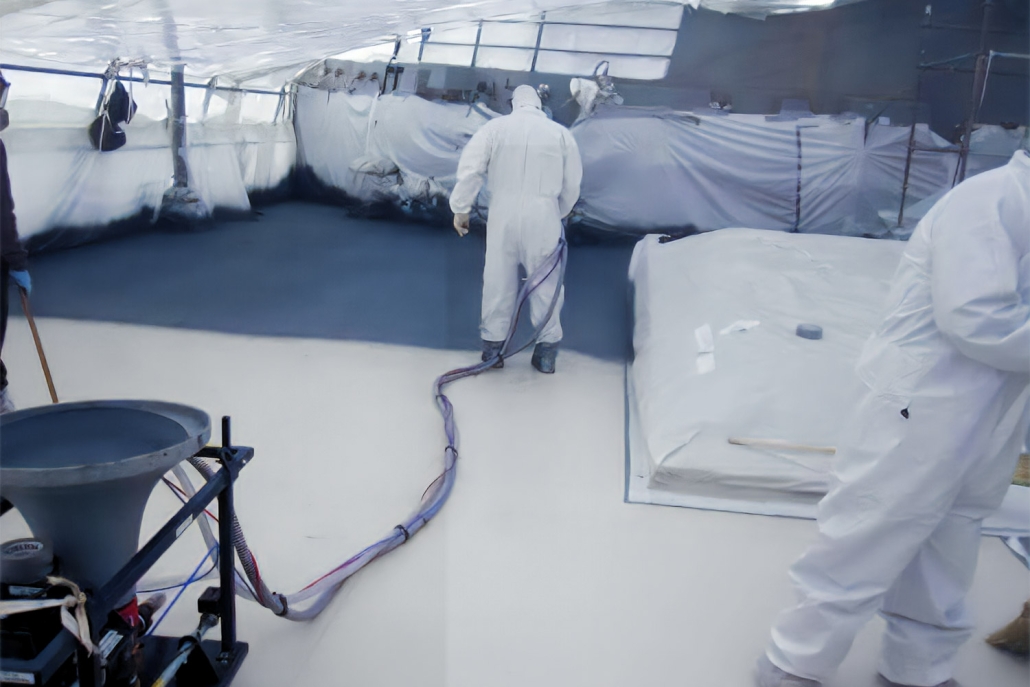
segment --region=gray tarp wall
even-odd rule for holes
[[[917,86],[918,65],[977,51],[979,47],[982,3],[976,0],[869,0],[831,10],[770,17],[763,21],[704,11],[686,11],[668,77],[660,84],[667,102],[656,103],[678,106],[677,98],[689,97],[690,88],[724,92],[732,98],[734,111],[744,113],[776,113],[783,98],[807,99],[815,113],[830,114],[849,110],[872,115],[884,107],[894,123],[909,123]],[[921,98],[926,107],[920,121],[928,121],[935,132],[951,140],[954,129],[964,120],[972,88],[972,59],[959,65],[966,71],[926,73]],[[1027,61],[995,61],[980,118],[983,123],[999,124],[1004,121],[1026,124],[1030,115],[1030,94]],[[1030,42],[1027,0],[995,1],[987,47],[1000,52],[1027,53]],[[620,87],[629,102],[645,97],[648,87]],[[876,110],[862,105],[872,102]]]
[[[881,235],[897,226],[912,115],[921,121],[915,143],[921,147],[944,148],[964,118],[971,99],[972,58],[956,63],[959,71],[922,72],[920,63],[955,57],[979,49],[981,2],[970,0],[926,4],[907,0],[869,0],[828,10],[756,19],[704,10],[684,10],[677,34],[667,77],[656,81],[615,80],[626,105],[605,108],[573,128],[585,159],[584,189],[578,217],[590,225],[632,231],[676,230],[693,225],[705,229],[739,226],[809,232]],[[472,135],[480,118],[465,101],[474,96],[496,112],[508,112],[511,90],[520,83],[549,84],[556,119],[570,124],[581,112],[569,96],[569,76],[413,63],[410,51],[402,58],[403,78],[381,80],[386,65],[329,60],[304,76],[298,105],[301,166],[318,181],[365,201],[384,199],[403,207],[447,207],[440,194],[407,182],[427,177],[448,188],[464,138]],[[1021,124],[1027,122],[1027,60],[996,60],[988,80],[980,123]],[[918,217],[914,203],[932,204],[952,183],[958,158],[956,147],[947,153],[918,152],[913,155],[902,238]],[[431,137],[415,136],[401,119],[368,114],[354,123],[331,112],[367,112],[381,87],[388,95],[379,101],[385,112],[399,110],[410,94],[447,102],[453,117],[419,117],[420,127],[436,131]],[[973,132],[969,174],[1005,163],[1017,144],[1020,131],[1006,131],[993,124]],[[998,1],[992,8],[986,47],[1003,52],[1025,51],[1026,22],[1018,6]],[[401,158],[395,154],[403,148],[433,155],[446,174]],[[763,117],[780,110],[785,101],[807,103],[818,116]],[[389,130],[396,139],[392,154],[366,144]],[[324,148],[320,142],[341,136],[359,145]],[[708,107],[713,99],[733,104],[729,117]],[[446,145],[423,146],[421,138]],[[399,81],[402,93],[390,93]]]

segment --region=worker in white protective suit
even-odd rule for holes
[[[554,252],[562,235],[562,221],[572,210],[579,196],[582,173],[582,164],[576,143],[568,129],[548,119],[541,109],[541,102],[533,87],[520,86],[513,91],[512,114],[489,121],[469,141],[460,158],[456,185],[450,200],[456,230],[461,237],[467,234],[471,209],[485,180],[489,194],[489,209],[481,323],[484,362],[493,358],[501,351],[514,312],[518,289],[518,271],[520,264],[530,275]],[[564,298],[564,288],[556,271],[529,296],[530,315],[534,328],[543,327],[534,350],[532,363],[540,372],[553,373],[559,344],[562,338],[560,314]],[[557,301],[549,319],[544,323],[557,290]],[[503,367],[503,359],[494,366]]]
[[[965,604],[979,552],[982,521],[999,507],[1011,481],[1027,429],[1030,392],[1030,156],[1025,145],[1004,167],[971,177],[942,198],[918,225],[904,252],[890,292],[886,318],[864,346],[856,369],[863,386],[863,397],[844,434],[829,493],[818,506],[818,539],[790,570],[801,601],[776,619],[768,651],[759,661],[757,683],[762,687],[814,687],[832,675],[845,657],[858,631],[878,610],[887,622],[878,674],[885,685],[935,686],[952,684],[957,651],[973,630]]]

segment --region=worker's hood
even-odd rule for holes
[[[531,107],[537,109],[541,109],[541,101],[535,89],[527,85],[521,85],[516,88],[513,94],[512,103],[512,110],[515,111],[521,108]]]

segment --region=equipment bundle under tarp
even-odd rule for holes
[[[432,102],[416,96],[395,94],[385,96],[322,91],[301,86],[298,95],[296,122],[300,165],[322,183],[364,203],[390,202],[408,210],[414,204],[446,206],[446,199],[454,185],[458,162],[462,150],[475,131],[497,114],[480,105]]]
[[[905,243],[847,237],[785,234],[749,229],[728,229],[661,244],[656,236],[638,242],[630,267],[635,312],[634,359],[629,377],[629,501],[772,515],[814,518],[817,503],[828,490],[833,455],[843,438],[843,426],[860,399],[864,387],[853,371],[863,344],[881,318],[887,291]],[[1030,489],[1012,485],[1000,511],[984,523],[988,534],[1027,536]],[[818,325],[822,331],[821,339],[806,338],[798,325]]]

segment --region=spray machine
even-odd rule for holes
[[[211,434],[210,420],[205,412],[184,405],[147,401],[100,401],[53,405],[0,415],[0,494],[22,514],[34,537],[6,542],[0,547],[0,685],[38,685],[42,687],[213,687],[229,685],[247,653],[247,645],[236,640],[233,538],[233,482],[254,454],[251,448],[230,446],[229,418],[223,418],[221,447],[206,446]],[[181,639],[150,634],[163,595],[138,603],[135,585],[214,500],[218,505],[220,543],[210,553],[219,566],[218,585],[208,588],[199,598],[197,631]],[[142,518],[149,496],[163,474],[186,459],[209,465],[209,480],[143,546],[138,546]],[[220,640],[206,640],[203,635],[220,625]]]

